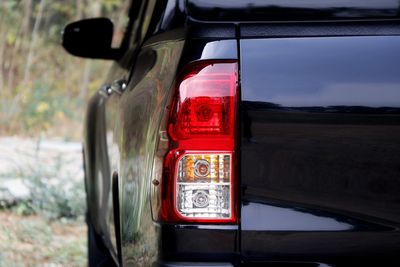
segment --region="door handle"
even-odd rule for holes
[[[103,97],[107,97],[112,94],[113,90],[111,89],[111,85],[109,84],[105,84],[100,88],[99,93],[99,94],[103,96]]]
[[[120,95],[125,91],[127,86],[127,82],[126,79],[122,79],[118,80],[115,80],[111,85],[111,90],[119,94]]]
[[[110,96],[113,92],[115,92],[120,95],[124,92],[127,86],[127,82],[126,79],[119,79],[121,80],[116,80],[110,84],[105,84],[100,88],[99,92],[102,96],[106,97]]]

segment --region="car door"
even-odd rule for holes
[[[126,47],[125,52],[118,61],[114,63],[101,90],[103,98],[103,113],[103,119],[98,123],[104,127],[98,127],[100,131],[98,134],[102,136],[97,145],[104,148],[104,156],[100,158],[101,171],[97,178],[101,180],[98,196],[98,200],[100,203],[98,211],[102,236],[106,245],[110,250],[113,257],[118,261],[119,249],[118,241],[119,235],[118,196],[118,176],[120,172],[120,148],[121,130],[120,119],[122,115],[119,106],[124,93],[135,60],[135,56],[140,43],[137,38],[137,30],[141,22],[142,1],[132,1],[129,13],[130,20],[126,29],[124,37],[120,47]]]

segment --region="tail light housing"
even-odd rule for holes
[[[236,61],[212,62],[208,61],[189,65],[180,76],[176,83],[176,92],[173,98],[168,120],[167,132],[169,140],[169,149],[164,159],[161,195],[161,207],[159,217],[162,221],[169,222],[224,223],[235,223],[237,210],[236,181],[235,164],[236,166],[236,145],[237,87],[237,65]]]

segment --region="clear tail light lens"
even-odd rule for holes
[[[237,64],[233,61],[228,62],[203,62],[189,65],[181,76],[177,83],[177,91],[172,102],[168,125],[168,135],[170,140],[169,151],[164,160],[164,170],[162,190],[162,204],[160,217],[163,221],[172,222],[236,223],[236,177],[233,167],[235,163],[237,96]]]
[[[191,218],[211,218],[222,219],[231,218],[231,181],[230,177],[231,173],[231,154],[213,154],[186,154],[178,160],[178,165],[176,187],[176,208],[180,215]]]

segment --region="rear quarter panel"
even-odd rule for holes
[[[156,151],[156,147],[159,134],[159,128],[164,112],[169,112],[166,108],[166,103],[170,96],[172,83],[174,78],[184,41],[170,41],[151,45],[142,48],[133,71],[132,77],[119,103],[118,136],[114,137],[118,144],[120,153],[120,169],[119,177],[120,207],[122,262],[124,266],[148,266],[157,258],[158,254],[157,246],[158,238],[156,229],[153,224],[150,200],[153,162]]]

